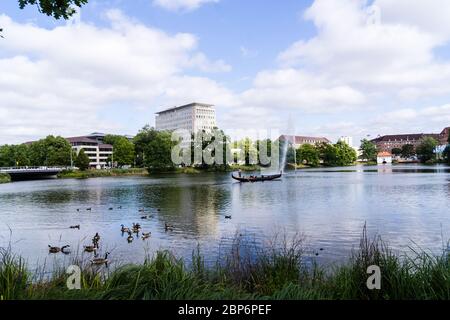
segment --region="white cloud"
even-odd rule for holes
[[[221,60],[211,62],[198,48],[198,40],[194,35],[183,33],[171,35],[131,20],[119,11],[113,10],[105,14],[111,26],[102,28],[83,23],[46,29],[30,24],[18,24],[5,15],[0,15],[0,23],[7,33],[0,43],[0,118],[0,143],[20,142],[50,134],[75,135],[97,130],[116,130],[130,129],[129,124],[114,120],[110,111],[113,107],[126,114],[141,110],[148,119],[140,119],[139,126],[153,122],[153,113],[160,106],[170,102],[183,103],[190,100],[211,101],[233,101],[232,95],[229,90],[216,82],[205,77],[185,75],[187,71],[208,72],[228,71],[231,67]]]
[[[153,3],[158,6],[171,11],[191,11],[196,9],[205,4],[210,3],[216,3],[220,1],[218,0],[154,0]]]

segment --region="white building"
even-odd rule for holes
[[[216,118],[216,113],[213,105],[198,103],[193,103],[168,109],[157,113],[155,121],[156,130],[161,131],[165,130],[170,131],[181,129],[187,130],[194,133],[204,130],[205,131],[210,131],[217,127]]]
[[[379,153],[378,152],[377,159],[377,164],[381,165],[392,164],[393,160],[392,158],[392,154],[389,152],[384,151]]]
[[[104,144],[103,141],[105,135],[100,133],[93,133],[92,135],[86,136],[66,138],[72,146],[72,148],[77,154],[82,150],[84,150],[85,154],[89,157],[90,161],[90,167],[100,169],[105,168],[108,164],[108,158],[113,158],[113,146],[108,144]]]
[[[353,148],[354,147],[353,144],[353,137],[347,136],[343,136],[338,140],[344,142],[348,145]]]

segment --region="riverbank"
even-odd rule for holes
[[[0,173],[0,184],[7,183],[11,182],[11,178],[8,174]]]
[[[21,299],[131,299],[179,300],[234,299],[325,300],[325,299],[388,300],[415,299],[420,300],[440,299],[445,300],[450,299],[450,254],[445,250],[441,256],[433,256],[426,252],[415,251],[410,255],[401,256],[394,254],[380,238],[368,239],[364,232],[358,251],[354,251],[346,264],[333,267],[320,266],[316,263],[309,263],[301,240],[282,241],[270,247],[262,248],[246,248],[237,238],[229,253],[220,259],[214,267],[207,267],[203,256],[197,252],[193,253],[191,264],[187,264],[167,251],[161,251],[141,265],[127,265],[112,271],[107,275],[87,263],[83,263],[78,259],[73,259],[72,264],[81,265],[81,290],[68,290],[66,286],[67,275],[64,270],[56,271],[50,280],[37,280],[29,273],[23,260],[11,254],[9,250],[0,250],[0,300]],[[381,268],[381,290],[371,290],[367,289],[367,268],[374,265]]]
[[[84,171],[70,170],[64,171],[58,174],[58,178],[63,179],[82,179],[104,177],[108,177],[131,176],[145,176],[149,174],[147,169],[141,168],[134,168],[130,169],[122,169],[100,170],[88,170]]]

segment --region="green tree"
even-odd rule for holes
[[[446,163],[450,165],[450,144],[448,144],[444,150],[443,153],[444,161],[445,159]]]
[[[336,161],[334,165],[341,166],[345,166],[352,165],[357,159],[357,154],[355,150],[346,143],[342,141],[338,141],[334,146],[336,150],[336,157],[335,159]]]
[[[414,145],[410,144],[406,144],[402,146],[401,151],[401,156],[406,159],[410,158],[416,154],[415,148]]]
[[[394,156],[401,156],[402,152],[402,149],[400,148],[393,148],[391,152]]]
[[[80,170],[84,170],[83,171],[88,169],[90,165],[90,160],[83,149],[82,148],[76,157],[75,162],[75,166],[79,168]]]
[[[104,139],[104,143],[113,145],[114,152],[113,157],[114,161],[120,166],[127,165],[133,165],[135,158],[135,147],[134,143],[127,138],[123,136],[117,135],[107,135]],[[113,159],[109,159],[110,162]]]
[[[172,148],[175,144],[172,140],[172,136],[170,132],[164,131],[160,132],[146,125],[143,129],[141,129],[134,139],[135,147],[136,152],[143,166],[147,167],[149,171],[162,171],[174,169],[174,163],[172,162],[171,155]]]
[[[434,159],[435,155],[435,150],[438,145],[438,141],[435,139],[431,137],[426,137],[421,140],[421,141],[419,145],[417,146],[416,150],[419,160],[424,163]]]
[[[28,5],[37,5],[39,12],[55,18],[56,19],[64,18],[65,19],[69,19],[76,11],[73,6],[80,8],[88,2],[88,0],[19,0],[19,6],[22,10]]]
[[[304,144],[297,149],[297,164],[306,164],[310,166],[315,167],[319,165],[320,163],[320,154],[318,149],[314,146],[310,144]]]
[[[360,150],[362,153],[361,158],[369,161],[373,161],[376,160],[377,156],[377,148],[376,144],[371,141],[370,141],[366,139],[362,139],[361,142]]]
[[[71,158],[72,148],[69,142],[65,139],[61,137],[48,136],[46,138],[33,143],[29,147],[29,156],[30,164],[36,166],[66,166],[71,164]]]

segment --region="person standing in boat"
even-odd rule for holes
[[[239,168],[238,175],[240,179],[242,175],[242,170],[240,169]]]

